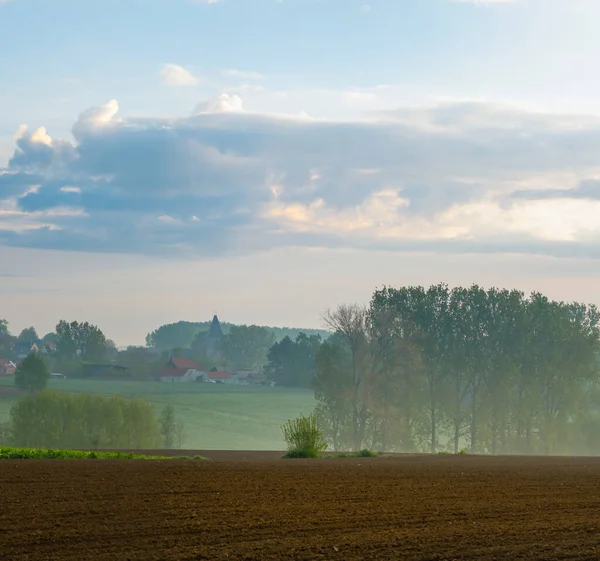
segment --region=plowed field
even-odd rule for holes
[[[231,455],[223,455],[224,461],[0,461],[0,558],[14,560],[100,559],[105,560],[262,559],[276,560],[307,559],[369,560],[374,559],[600,559],[600,459],[502,458],[423,456],[368,459],[277,460],[241,453],[246,461],[235,461]]]

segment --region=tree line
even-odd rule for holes
[[[9,334],[7,321],[0,321],[0,357],[14,357],[14,345],[19,342],[36,343],[39,347],[48,342],[52,342],[52,350],[43,348],[45,361],[52,365],[53,370],[71,377],[84,377],[95,371],[81,367],[85,365],[106,365],[117,363],[127,368],[126,374],[121,371],[120,375],[133,379],[152,379],[171,356],[192,358],[208,369],[215,367],[223,370],[246,369],[260,371],[268,364],[270,351],[284,351],[289,343],[294,343],[288,334],[295,336],[295,343],[309,347],[316,341],[321,339],[321,333],[328,333],[323,330],[308,330],[308,334],[292,328],[275,328],[253,325],[224,324],[224,334],[216,355],[207,356],[204,340],[208,323],[181,322],[161,327],[147,336],[147,347],[131,346],[120,352],[113,341],[109,339],[99,327],[88,322],[59,320],[54,332],[47,334],[40,340],[34,327],[24,329],[17,338]],[[283,373],[280,368],[279,376],[285,384],[310,387],[312,378],[308,378],[304,375]],[[291,358],[283,352],[279,355],[286,364],[291,364]],[[314,351],[308,360],[314,362]]]
[[[109,449],[150,449],[158,447],[171,448],[181,448],[185,437],[183,422],[176,418],[174,408],[168,404],[158,416],[151,403],[142,399],[126,399],[120,396],[109,396],[81,393],[76,394],[45,390],[22,398],[11,407],[9,423],[0,427],[0,444],[34,448]]]
[[[478,286],[453,288],[442,284],[429,287],[384,288],[375,292],[369,306],[345,305],[327,313],[324,320],[335,335],[321,345],[316,355],[314,384],[318,419],[336,449],[377,449],[389,451],[447,451],[456,453],[464,444],[471,453],[600,453],[600,433],[598,369],[600,315],[596,306],[552,301],[537,292],[527,297],[519,290],[484,289]]]
[[[147,347],[161,352],[179,348],[192,348],[197,345],[199,336],[207,332],[210,322],[191,322],[181,321],[176,323],[163,325],[148,334],[145,340]],[[228,336],[234,327],[241,328],[246,339],[251,337],[250,329],[260,330],[260,337],[271,340],[269,346],[287,337],[294,339],[301,333],[326,337],[328,333],[324,330],[314,329],[303,329],[284,327],[238,325],[226,322],[220,322],[224,336]]]

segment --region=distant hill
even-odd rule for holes
[[[176,323],[161,326],[151,333],[146,336],[146,345],[161,351],[168,350],[179,347],[185,348],[190,347],[197,334],[201,332],[207,331],[210,325],[210,321],[202,322],[193,322],[181,321]],[[327,330],[264,326],[273,333],[277,342],[288,336],[294,340],[300,332],[308,335],[319,335],[324,339],[329,338],[330,334]],[[224,334],[227,334],[234,324],[226,322],[221,322],[221,327]]]

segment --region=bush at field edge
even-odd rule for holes
[[[287,421],[282,427],[283,435],[288,447],[288,451],[284,457],[287,458],[317,458],[327,447],[323,434],[319,426],[315,415],[309,415],[308,417],[302,416],[296,419]]]
[[[140,459],[155,460],[191,459],[187,457],[174,457],[145,455],[128,452],[102,452],[55,449],[43,449],[0,447],[0,460],[35,459],[97,459],[120,460],[136,460]],[[196,456],[193,459],[205,459],[199,456]]]

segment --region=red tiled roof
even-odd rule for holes
[[[206,373],[210,379],[227,379],[231,378],[231,373],[229,372],[224,371],[220,372],[214,371],[210,371]]]
[[[185,370],[194,369],[199,371],[203,371],[203,366],[193,360],[186,358],[173,358],[171,361],[177,369],[187,369]]]

